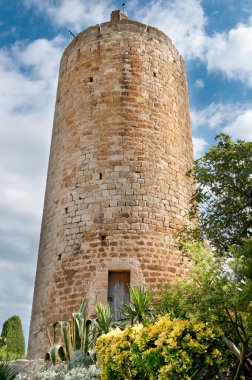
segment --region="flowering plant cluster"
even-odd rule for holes
[[[140,324],[132,327],[128,326],[124,331],[114,330],[109,333],[98,338],[96,345],[96,351],[98,355],[98,363],[101,367],[101,379],[106,380],[115,379],[119,380],[130,379],[169,380],[167,379],[178,380],[197,378],[197,374],[204,370],[215,367],[219,367],[223,361],[221,352],[218,348],[221,344],[220,331],[214,330],[204,323],[193,323],[193,321],[177,319],[173,320],[168,316],[158,318],[157,322],[144,326]]]
[[[89,366],[88,368],[83,366],[78,367],[70,369],[70,371],[66,365],[57,365],[52,367],[43,369],[38,367],[34,372],[35,373],[29,372],[25,373],[21,374],[21,373],[16,376],[15,380],[100,380],[100,370],[97,366],[93,365]]]

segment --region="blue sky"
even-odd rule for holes
[[[77,33],[89,26],[109,20],[111,11],[120,8],[121,1],[97,0],[90,1],[82,0],[0,0],[0,197],[0,325],[14,313],[22,318],[26,338],[28,333],[42,211],[47,167],[48,162],[59,61],[63,50],[71,40],[68,30]],[[227,132],[235,139],[252,140],[252,0],[154,0],[150,1],[132,0],[127,2],[125,13],[131,18],[158,28],[168,34],[186,61],[195,154],[197,158],[214,142],[214,136],[221,131]]]

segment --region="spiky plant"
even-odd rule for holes
[[[151,307],[152,293],[150,290],[145,290],[143,286],[138,287],[140,288],[134,287],[129,287],[130,297],[130,301],[124,301],[121,309],[120,310],[124,315],[130,319],[132,324],[136,323],[136,322],[140,323],[149,318],[149,319],[153,318],[152,309]]]
[[[54,365],[58,359],[69,362],[73,359],[75,351],[79,351],[84,354],[88,354],[90,349],[91,349],[92,343],[90,338],[91,334],[91,328],[93,321],[87,318],[87,302],[82,302],[79,312],[72,313],[72,324],[66,321],[58,321],[53,324],[53,339],[51,339],[49,332],[48,335],[51,347],[49,353],[46,354],[46,359],[51,359]],[[61,330],[61,334],[63,341],[63,345],[56,343],[57,337],[57,330],[59,326]]]
[[[111,312],[110,308],[108,304],[104,305],[100,303],[96,305],[96,310],[95,308],[96,314],[96,318],[94,322],[95,333],[96,337],[97,337],[103,334],[107,334],[110,330],[113,325],[112,315]]]

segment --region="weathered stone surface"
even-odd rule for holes
[[[29,369],[33,362],[32,360],[20,359],[16,359],[18,360],[10,361],[8,364],[8,365],[12,371],[14,371],[16,374],[21,372],[23,373],[27,371]]]
[[[185,174],[191,167],[193,158],[188,106],[187,84],[183,60],[166,35],[156,29],[114,14],[113,21],[89,28],[78,35],[65,50],[61,62],[42,226],[28,352],[30,357],[42,357],[48,346],[46,332],[48,325],[58,319],[69,319],[70,313],[78,308],[82,298],[88,298],[90,315],[94,312],[95,302],[107,302],[108,270],[131,270],[131,283],[135,285],[144,284],[155,292],[159,284],[184,275],[187,264],[174,247],[173,234],[185,222],[193,189],[193,185]]]

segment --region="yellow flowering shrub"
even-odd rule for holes
[[[132,358],[131,347],[134,339],[134,335],[129,327],[122,331],[118,329],[113,330],[107,334],[100,337],[97,340],[95,349],[98,354],[98,360],[97,364],[101,366],[101,379],[124,379],[128,377],[131,365],[130,363]]]
[[[101,380],[107,380],[116,379],[121,380],[130,379],[128,378],[147,380],[166,380],[170,379],[175,380],[191,379],[193,374],[197,372],[214,366],[217,367],[222,363],[222,355],[218,348],[221,344],[219,331],[211,329],[205,323],[193,323],[192,321],[176,319],[172,320],[169,316],[159,318],[156,322],[144,327],[142,325],[128,326],[124,331],[114,330],[109,333],[98,338],[96,345],[96,351],[98,355],[98,363],[101,367]]]

